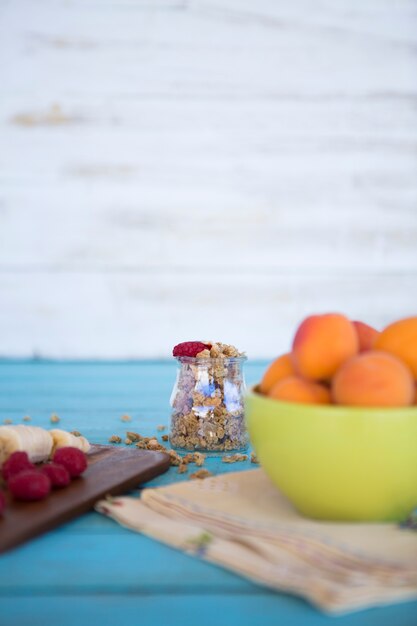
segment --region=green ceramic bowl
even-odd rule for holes
[[[403,408],[355,408],[330,405],[311,405],[282,402],[261,395],[255,387],[246,394],[247,425],[253,446],[263,468],[275,484],[293,503],[302,514],[315,518],[333,520],[381,521],[403,521],[417,505],[417,407]]]

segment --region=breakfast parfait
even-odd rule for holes
[[[182,343],[174,347],[173,354],[179,364],[177,379],[171,398],[172,410],[170,440],[171,446],[177,450],[213,452],[238,451],[246,449],[248,443],[244,420],[243,394],[246,388],[242,368],[246,356],[232,345],[220,343],[194,341]]]

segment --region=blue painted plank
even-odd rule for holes
[[[91,527],[84,533],[73,533],[70,529],[50,533],[3,555],[0,561],[0,597],[12,595],[32,595],[60,593],[72,594],[95,593],[145,593],[204,592],[208,589],[219,593],[229,591],[248,592],[256,586],[234,574],[121,527],[109,520],[107,525],[101,522],[98,533],[94,518],[90,517]]]
[[[0,361],[0,421],[11,412],[30,415],[34,412],[47,416],[52,412],[82,410],[87,414],[101,410],[140,415],[147,415],[155,411],[169,413],[169,399],[175,379],[176,371],[176,363],[166,363],[156,364],[139,362],[128,364],[112,364],[106,365],[93,363],[48,363],[38,362],[17,364]],[[265,362],[248,362],[245,366],[248,385],[257,382],[265,366]]]
[[[77,596],[70,595],[60,596],[0,598],[1,626],[85,626],[90,623],[102,626],[198,626],[224,626],[229,625],[250,626],[261,624],[272,626],[416,626],[416,615],[411,604],[368,610],[335,619],[313,610],[301,600],[287,595],[264,592],[249,594],[245,592],[241,594],[229,594],[210,593],[190,594],[120,595],[116,594]]]

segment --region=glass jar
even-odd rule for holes
[[[177,357],[179,367],[176,381],[171,397],[172,406],[170,440],[172,448],[178,451],[224,452],[245,450],[249,444],[245,427],[243,397],[246,388],[243,371],[244,356],[229,358],[221,358]]]

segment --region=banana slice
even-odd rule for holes
[[[9,455],[16,451],[27,451],[30,461],[37,463],[48,459],[51,453],[53,445],[53,441],[52,437],[48,431],[39,427],[34,426],[16,425],[0,426],[0,465],[7,459]]]
[[[86,453],[89,451],[91,446],[86,438],[82,436],[76,436],[69,432],[59,429],[53,429],[49,431],[49,432],[52,437],[53,441],[53,451],[59,448],[66,447],[68,446],[77,448]]]

